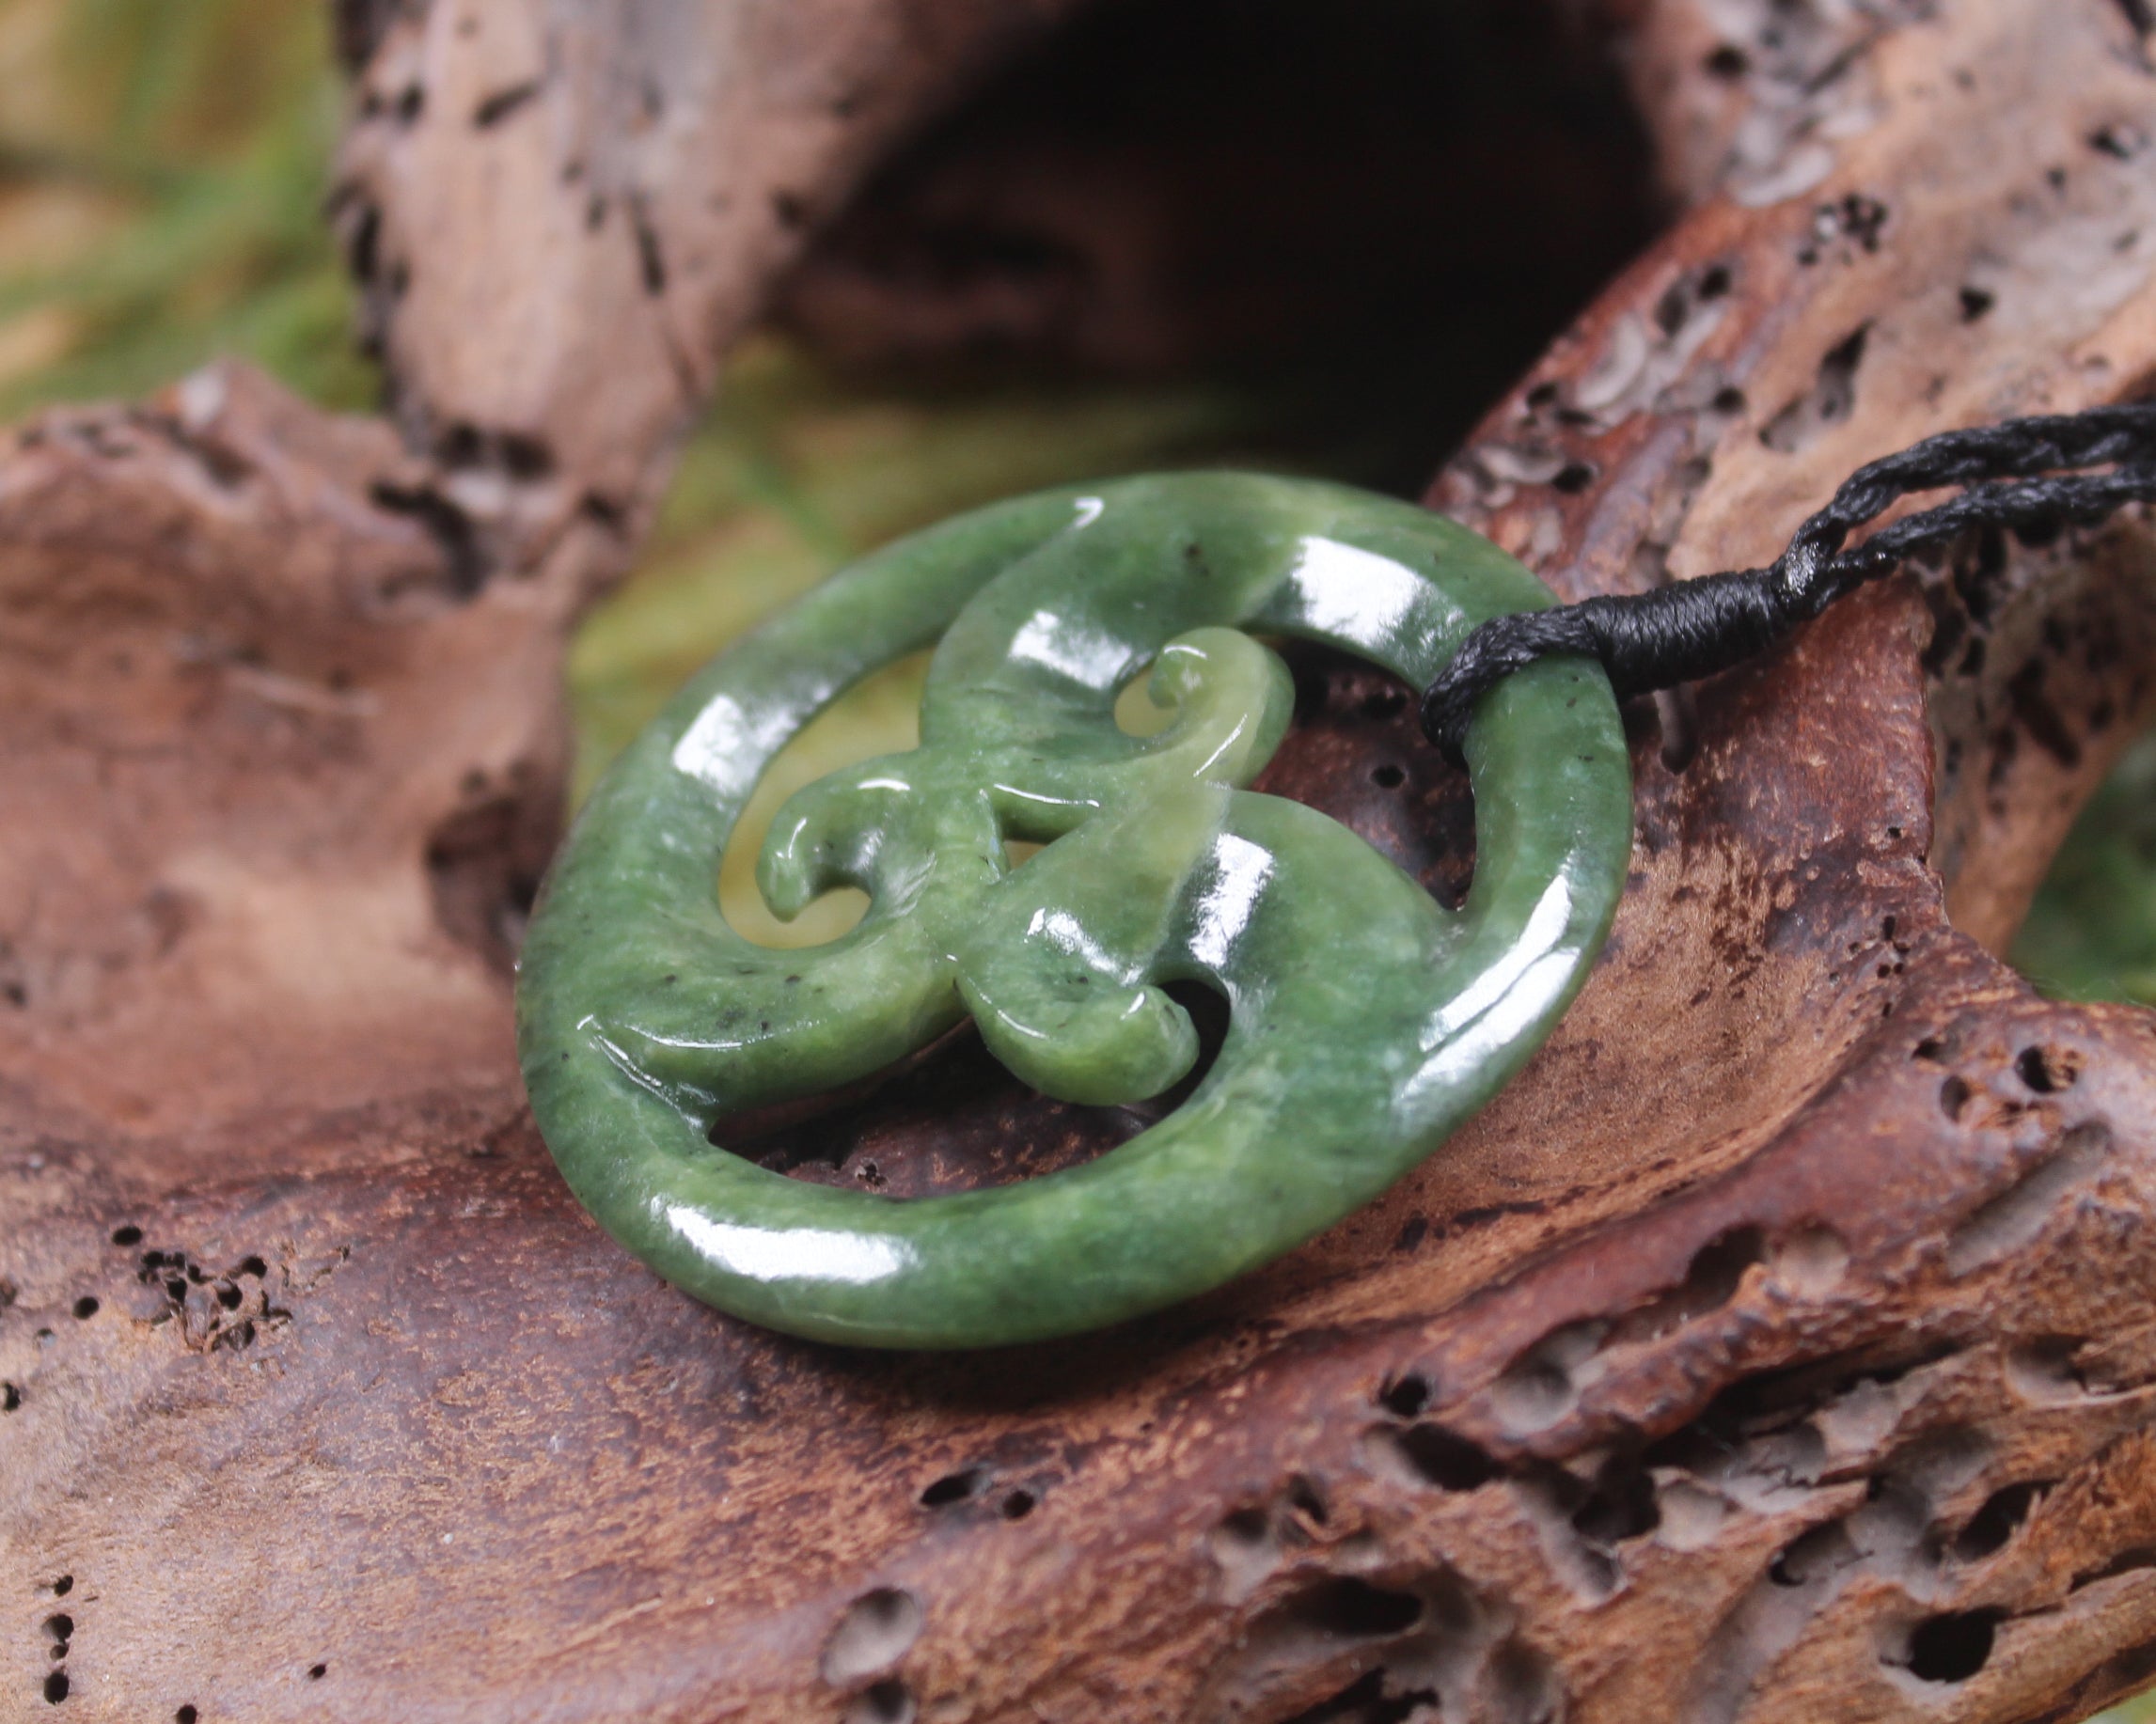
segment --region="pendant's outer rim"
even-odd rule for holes
[[[1466,748],[1477,811],[1476,878],[1441,965],[1451,986],[1419,1070],[1373,1099],[1368,1130],[1314,1149],[1285,1107],[1265,1125],[1167,1158],[1145,1150],[1171,1120],[1094,1162],[1016,1185],[905,1201],[791,1180],[712,1146],[693,1118],[611,1047],[579,978],[592,951],[664,940],[669,925],[724,931],[713,886],[726,838],[769,760],[816,713],[874,669],[935,642],[964,605],[1015,556],[1149,486],[1259,487],[1267,499],[1333,523],[1373,513],[1393,543],[1405,531],[1436,552],[1418,574],[1440,600],[1408,628],[1322,619],[1278,598],[1245,619],[1254,631],[1303,635],[1372,659],[1420,688],[1480,620],[1553,603],[1533,573],[1477,534],[1412,506],[1319,482],[1232,475],[1187,475],[1048,491],[978,510],[895,543],[845,570],[712,662],[603,776],[554,862],[528,931],[517,988],[520,1064],[538,1124],[571,1188],[611,1235],[666,1278],[712,1305],[766,1326],[821,1340],[890,1348],[991,1347],[1094,1329],[1196,1295],[1281,1255],[1365,1204],[1419,1164],[1526,1064],[1571,1003],[1607,936],[1630,860],[1630,781],[1621,723],[1606,677],[1590,660],[1554,659],[1528,667],[1483,700]],[[700,777],[685,769],[700,738],[723,737]]]

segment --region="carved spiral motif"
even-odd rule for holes
[[[522,1064],[538,1121],[572,1188],[613,1234],[661,1274],[711,1304],[778,1329],[866,1345],[992,1345],[1093,1328],[1198,1293],[1272,1259],[1368,1201],[1423,1159],[1517,1071],[1559,1019],[1608,931],[1629,854],[1629,782],[1618,714],[1600,669],[1575,659],[1535,665],[1485,698],[1467,748],[1478,808],[1476,877],[1462,911],[1450,914],[1360,838],[1307,807],[1245,791],[1285,733],[1293,700],[1285,666],[1251,635],[1306,637],[1357,653],[1420,687],[1478,621],[1550,602],[1529,572],[1480,537],[1409,505],[1324,483],[1202,473],[1045,493],[973,512],[889,547],[835,578],[706,668],[603,779],[557,860],[528,935],[518,995]],[[1008,1187],[909,1201],[789,1181],[710,1142],[716,1121],[858,1081],[971,1016],[987,1045],[1024,1081],[1064,1100],[1120,1104],[1160,1093],[1191,1069],[1197,1036],[1162,984],[1194,979],[1226,995],[1231,1027],[1215,1065],[1181,1108],[1098,1161]],[[749,943],[724,921],[714,888],[721,852],[760,776],[787,740],[865,673],[935,641],[918,749],[845,770],[800,791],[779,811],[758,864],[762,892],[782,917],[839,884],[870,893],[861,924],[822,948],[779,951]],[[1170,727],[1143,740],[1117,728],[1117,695],[1147,666]],[[1013,869],[1006,839],[1047,846]]]

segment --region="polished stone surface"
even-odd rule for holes
[[[538,1121],[573,1188],[615,1236],[670,1280],[723,1309],[796,1334],[876,1346],[987,1346],[1096,1327],[1202,1292],[1276,1257],[1375,1197],[1429,1153],[1525,1062],[1569,1004],[1606,933],[1629,862],[1630,785],[1617,712],[1599,668],[1573,660],[1534,666],[1486,699],[1467,749],[1476,797],[1476,876],[1463,909],[1450,914],[1360,838],[1303,806],[1248,791],[1291,719],[1289,677],[1262,636],[1302,636],[1354,652],[1422,687],[1477,621],[1550,601],[1525,569],[1480,538],[1415,507],[1322,482],[1196,473],[1066,489],[986,508],[896,543],[838,576],[704,670],[601,781],[557,861],[527,941],[519,990],[521,1058]],[[716,1122],[875,1074],[970,1016],[994,1053],[1029,1084],[1068,1101],[1117,1104],[1157,1094],[1190,1070],[1198,1038],[1163,983],[1205,983],[1230,1002],[1230,1030],[1214,1066],[1181,1108],[1099,1160],[1012,1186],[907,1201],[788,1180],[712,1144]],[[750,944],[725,923],[714,889],[720,854],[762,772],[792,735],[863,674],[935,641],[919,749],[849,768],[800,791],[779,812],[758,865],[761,889],[781,916],[838,885],[871,894],[860,926],[826,946],[783,951]],[[1143,739],[1117,727],[1117,697],[1143,671],[1172,722]],[[1013,868],[1007,839],[1047,846]]]

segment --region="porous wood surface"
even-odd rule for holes
[[[2069,1720],[2156,1673],[2156,1017],[2046,1004],[1993,958],[2071,810],[2148,706],[2156,651],[2156,546],[2139,522],[2038,550],[1981,543],[1846,604],[1769,660],[1638,720],[1636,872],[1606,959],[1556,1038],[1501,1102],[1381,1202],[1258,1277],[1131,1330],[996,1356],[886,1358],[774,1339],[694,1306],[622,1256],[568,1199],[521,1106],[509,1045],[507,958],[560,796],[562,633],[633,538],[680,420],[771,273],[760,244],[679,218],[735,276],[664,315],[556,269],[509,188],[564,171],[502,142],[636,129],[573,78],[509,102],[460,43],[521,27],[567,66],[621,67],[630,39],[659,43],[685,187],[752,103],[835,100],[802,66],[853,65],[894,10],[574,7],[433,5],[348,11],[362,92],[350,173],[378,203],[375,256],[413,269],[386,335],[404,426],[325,419],[241,369],[206,371],[143,407],[51,415],[0,454],[0,1716],[238,1719],[1299,1720]],[[2132,394],[2156,363],[2156,95],[2133,8],[2106,0],[1954,0],[1869,7],[1673,0],[1609,8],[1683,215],[1487,419],[1431,494],[1577,595],[1762,559],[1853,464],[1946,425]],[[1400,690],[1313,660],[1302,723],[1270,774],[1448,888],[1463,870],[1461,793],[1413,739]],[[924,1072],[921,1092],[821,1123],[806,1165],[936,1190],[1103,1146],[1136,1125]],[[885,134],[736,158],[727,176],[836,200],[875,149],[989,55],[993,33],[923,55]],[[638,351],[687,329],[685,374]]]

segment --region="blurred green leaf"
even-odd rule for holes
[[[2038,893],[2011,954],[2013,963],[2046,993],[2060,998],[2156,1004],[2156,733],[2135,742],[2077,821]]]
[[[2090,1724],[2156,1724],[2156,1689],[2126,1702],[2097,1716]]]
[[[264,8],[239,0],[10,0],[0,6],[0,412],[12,416],[50,400],[144,393],[219,353],[241,353],[325,405],[363,409],[378,398],[378,380],[352,341],[353,295],[322,214],[326,172],[343,100],[329,57],[325,7]]]

